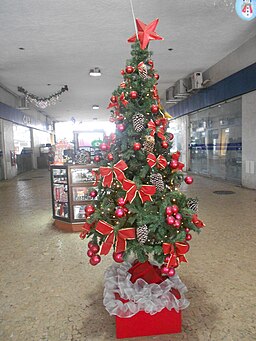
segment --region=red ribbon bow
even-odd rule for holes
[[[124,92],[122,92],[119,98],[122,104],[125,106],[129,103],[125,98]]]
[[[159,100],[159,98],[158,91],[156,85],[153,85],[153,99]]]
[[[151,120],[148,123],[148,128],[151,129],[150,135],[153,136],[157,131],[157,134],[160,139],[164,140],[167,138],[164,135],[164,126],[160,125],[162,126],[156,126],[155,122]]]
[[[102,245],[100,253],[102,255],[107,255],[109,252],[113,244],[115,244],[115,252],[121,252],[125,251],[126,247],[127,240],[130,240],[135,239],[136,234],[135,233],[135,228],[127,228],[121,229],[117,232],[116,236],[115,234],[113,226],[104,221],[100,220],[99,220],[96,226],[96,231],[102,234],[107,236],[105,240]]]
[[[165,156],[159,155],[156,159],[156,157],[153,153],[149,153],[147,156],[147,162],[148,164],[152,169],[156,164],[157,168],[162,169],[166,168],[167,164],[167,160],[163,157]]]
[[[114,173],[118,181],[123,182],[125,176],[123,172],[125,170],[128,168],[127,164],[122,160],[118,161],[113,167],[114,168],[108,167],[101,167],[99,168],[101,176],[103,177],[103,181],[102,183],[104,187],[111,187],[113,180],[113,175]]]
[[[85,222],[82,228],[82,232],[80,234],[80,238],[83,239],[85,238],[88,233],[89,233],[91,228],[94,224],[95,223],[90,224],[86,222]]]
[[[200,220],[198,218],[197,214],[194,214],[192,217],[192,222],[197,228],[201,228],[205,226],[205,224]]]
[[[181,262],[187,262],[187,261],[184,255],[189,251],[189,244],[186,242],[175,242],[174,244],[168,243],[163,243],[162,248],[163,248],[163,252],[166,256],[167,254],[171,257],[170,258],[167,264],[167,267],[170,267],[177,266],[177,262],[178,264]]]
[[[125,198],[125,200],[131,203],[135,198],[137,193],[138,193],[142,202],[143,203],[147,201],[152,201],[152,200],[151,196],[155,194],[156,192],[156,187],[152,185],[142,185],[138,190],[136,184],[130,180],[126,179],[124,179],[123,184],[123,189],[127,192]]]

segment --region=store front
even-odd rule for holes
[[[30,128],[24,126],[13,124],[13,135],[14,145],[15,161],[13,160],[17,165],[17,174],[23,173],[23,172],[27,171],[32,170],[32,158],[31,137],[31,133]]]
[[[189,150],[190,168],[192,172],[200,174],[219,178],[241,184],[242,168],[242,102],[240,98],[229,102],[217,105],[189,115],[190,126],[189,139],[190,137]]]

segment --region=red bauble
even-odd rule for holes
[[[177,160],[178,161],[180,156],[180,152],[178,150],[177,152],[173,153],[171,157],[172,157],[173,160]]]
[[[154,104],[151,106],[151,112],[154,113],[158,113],[159,108],[158,105]]]
[[[95,198],[97,196],[98,192],[96,190],[92,190],[90,193],[90,197]]]
[[[186,227],[185,230],[186,233],[189,233],[190,232],[190,228]]]
[[[129,213],[129,212],[128,208],[124,207],[123,207],[125,215],[128,213]]]
[[[175,218],[179,220],[182,220],[182,215],[180,213],[176,213]]]
[[[176,228],[179,228],[181,225],[181,221],[179,220],[175,220],[174,224],[172,225]]]
[[[88,216],[94,213],[95,211],[95,207],[92,205],[87,205],[85,208],[85,212],[87,216]]]
[[[134,67],[132,66],[127,66],[125,70],[126,72],[126,73],[130,74],[134,72]]]
[[[131,91],[129,95],[131,99],[136,99],[138,97],[138,93],[135,91]]]
[[[94,161],[98,163],[98,161],[99,163],[101,159],[99,155],[95,155],[94,157]]]
[[[164,149],[167,149],[169,145],[167,141],[163,141],[162,140],[161,145]]]
[[[95,266],[96,265],[101,261],[101,257],[98,255],[93,255],[90,259],[90,261],[89,261],[91,265]]]
[[[112,153],[109,153],[107,156],[108,161],[112,161],[114,158]]]
[[[100,249],[99,246],[100,245],[95,244],[91,246],[93,247],[90,248],[90,251],[94,252],[92,253],[94,254],[98,253]]]
[[[91,257],[95,254],[92,252],[93,251],[89,249],[87,252],[87,256],[90,257]]]
[[[123,252],[114,252],[113,254],[113,258],[115,262],[120,263],[124,262],[123,256]]]
[[[106,151],[107,149],[108,148],[106,143],[101,143],[99,147],[101,151]]]
[[[150,60],[146,63],[150,66],[151,66],[152,69],[154,65],[154,64],[152,60]]]
[[[156,126],[159,126],[161,124],[161,120],[160,119],[156,119],[155,122]]]
[[[184,238],[188,241],[190,241],[192,239],[192,235],[188,233],[187,235],[186,233],[186,238]]]
[[[161,268],[161,273],[164,275],[168,275],[169,269],[167,266],[163,265]]]
[[[122,76],[123,75],[125,74],[125,70],[122,69],[120,72]]]
[[[124,116],[120,114],[116,117],[118,121],[122,121],[124,118]]]
[[[174,214],[178,213],[179,209],[180,208],[176,205],[172,205],[172,210]]]
[[[189,176],[186,176],[184,179],[184,181],[187,183],[185,184],[189,184],[188,185],[193,183],[193,178]]]
[[[115,95],[111,96],[110,100],[112,103],[116,103],[117,101],[117,96],[113,96]]]
[[[175,269],[174,268],[170,268],[168,272],[168,276],[172,277],[173,276],[175,275]]]
[[[142,146],[141,145],[139,142],[135,142],[133,146],[134,151],[136,151],[140,150]]]
[[[88,248],[90,249],[93,245],[95,245],[91,240],[88,244]]]
[[[172,216],[167,216],[166,219],[166,223],[169,225],[173,225],[175,222],[175,218]]]
[[[157,74],[154,74],[154,77],[157,81],[159,78],[159,74],[155,73]]]
[[[174,136],[172,133],[170,133],[169,138],[171,140],[173,140]]]
[[[118,218],[122,218],[125,214],[124,209],[120,207],[121,208],[117,208],[115,212],[115,216]]]
[[[178,161],[177,160],[173,160],[170,162],[170,166],[172,169],[176,169],[178,166]]]
[[[125,125],[123,124],[118,124],[117,126],[117,130],[121,132],[123,132],[125,129]]]
[[[122,197],[121,197],[117,199],[117,202],[119,206],[124,206],[126,202],[124,198]]]
[[[165,210],[166,215],[172,215],[173,211],[172,212],[172,207],[171,206],[167,206]]]

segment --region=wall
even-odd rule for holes
[[[256,91],[245,94],[242,97],[242,144],[243,148],[242,159],[242,185],[249,188],[256,189],[256,154],[255,150],[256,146]]]
[[[5,162],[4,163],[4,167],[5,179],[10,179],[16,176],[17,174],[17,170],[16,166],[11,164],[11,157],[10,152],[15,150],[14,149],[13,128],[13,123],[5,120],[3,120],[2,123],[3,131],[2,129],[4,145],[3,147],[4,157]]]

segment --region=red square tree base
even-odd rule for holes
[[[127,338],[134,337],[155,335],[181,333],[181,310],[177,313],[174,308],[170,311],[166,308],[161,311],[153,315],[141,311],[129,318],[121,318],[116,315],[116,337],[120,339],[121,338]]]

